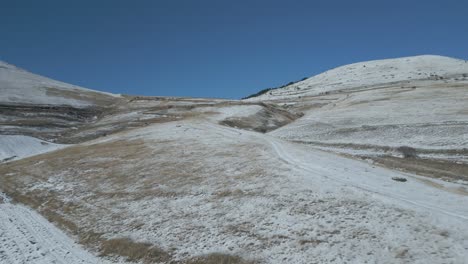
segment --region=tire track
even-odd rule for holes
[[[388,192],[384,192],[377,189],[377,187],[363,183],[359,184],[354,181],[347,180],[340,178],[334,177],[330,174],[326,176],[318,171],[311,168],[304,163],[295,159],[289,155],[287,153],[284,149],[279,142],[271,139],[266,139],[272,146],[276,153],[282,160],[286,162],[294,165],[299,168],[303,170],[337,182],[341,183],[345,185],[354,187],[364,191],[403,202],[434,211],[453,217],[468,221],[468,216],[446,210],[440,207],[428,204],[421,202],[414,201],[397,194]],[[335,163],[334,165],[340,165]]]
[[[64,233],[33,210],[21,205],[13,204],[7,202],[0,205],[0,264],[15,264],[30,263],[47,264],[52,263],[63,264],[74,264],[109,263],[111,262],[99,258],[86,251],[77,244]]]
[[[463,205],[457,206],[455,202],[445,204],[437,199],[432,199],[423,191],[441,193],[443,196],[447,195],[462,199],[466,202],[466,197],[451,193],[418,183],[414,183],[416,187],[421,188],[417,193],[412,193],[408,190],[408,195],[397,189],[387,188],[382,184],[382,180],[389,179],[394,176],[401,176],[408,177],[408,174],[402,174],[397,171],[392,171],[381,168],[375,169],[367,164],[337,156],[329,153],[314,150],[306,153],[317,159],[308,158],[307,160],[302,157],[302,160],[295,157],[286,150],[285,144],[293,145],[293,143],[286,142],[268,135],[207,123],[202,124],[208,128],[215,129],[226,135],[233,137],[239,137],[239,135],[250,136],[264,141],[272,147],[275,153],[280,159],[296,168],[307,172],[313,175],[333,181],[346,186],[350,186],[365,192],[385,198],[428,211],[437,213],[464,221],[468,221],[468,210],[465,215],[463,210],[461,214],[459,209],[450,210],[450,206],[460,209]],[[352,167],[348,167],[340,161],[345,161],[360,165],[359,169]],[[366,175],[359,178],[346,177],[348,174],[354,176],[363,174],[365,171]],[[376,173],[386,171],[387,177],[381,177]],[[406,185],[400,185],[394,188],[406,188]],[[372,185],[364,183],[367,180],[374,183]],[[309,160],[315,160],[310,163]],[[449,197],[444,200],[448,201]]]

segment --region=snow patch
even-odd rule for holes
[[[7,159],[8,160],[19,159],[43,153],[59,149],[67,146],[68,145],[57,144],[48,142],[35,138],[27,136],[17,135],[0,135],[0,161]]]
[[[9,199],[2,198],[3,203],[0,203],[0,263],[18,264],[23,263],[47,264],[52,263],[88,264],[95,263],[113,263],[110,261],[100,259],[83,249],[64,233],[36,212],[24,206],[16,204],[9,203]],[[0,197],[7,197],[0,191]]]

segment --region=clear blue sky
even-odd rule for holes
[[[291,81],[314,75],[330,68],[358,61],[425,54],[435,54],[468,59],[468,1],[375,1],[329,1],[181,0],[154,1],[84,0],[75,1],[53,0],[9,1],[0,0],[0,59],[39,74],[89,88],[117,93],[149,95],[239,98],[264,88],[278,86]]]

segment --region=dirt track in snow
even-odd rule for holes
[[[107,263],[109,262],[100,259],[83,249],[70,238],[60,230],[50,223],[44,218],[34,211],[24,206],[9,203],[8,199],[3,196],[3,203],[0,203],[0,263],[8,264],[31,263],[43,264],[58,263],[68,264]]]

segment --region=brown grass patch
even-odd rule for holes
[[[68,98],[76,100],[81,100],[91,102],[101,106],[107,106],[110,104],[114,104],[122,101],[121,97],[114,97],[106,94],[93,91],[79,90],[61,89],[53,87],[44,87],[47,96],[61,97]]]
[[[395,257],[401,259],[408,257],[409,253],[409,249],[407,248],[403,248],[395,250]]]
[[[301,246],[308,245],[316,246],[326,241],[315,239],[308,239],[306,240],[299,240],[299,243]]]
[[[170,254],[155,246],[149,243],[145,243],[135,242],[128,238],[120,238],[114,239],[104,240],[101,244],[100,251],[102,256],[112,256],[114,255],[126,257],[130,261],[142,261],[145,263],[156,263],[161,262],[165,263],[172,259]]]
[[[245,260],[238,256],[236,256],[225,254],[218,253],[214,253],[208,255],[194,258],[185,262],[182,263],[187,264],[253,264],[256,262]]]
[[[143,141],[135,140],[133,141],[121,141],[85,146],[75,146],[52,152],[27,158],[9,163],[0,166],[0,185],[2,189],[14,202],[24,204],[35,209],[49,221],[53,223],[63,230],[78,237],[81,243],[90,248],[108,247],[108,243],[104,245],[107,240],[102,239],[100,234],[95,233],[88,229],[81,228],[73,219],[80,219],[83,214],[90,214],[86,206],[86,202],[77,204],[63,201],[67,194],[47,189],[30,189],[31,186],[47,182],[51,175],[62,173],[67,175],[65,181],[70,182],[80,183],[80,190],[90,199],[91,204],[100,199],[109,200],[122,197],[134,199],[140,198],[124,192],[115,191],[108,193],[100,192],[103,181],[113,186],[110,190],[119,190],[128,185],[131,178],[118,169],[124,159],[130,163],[135,159],[149,154],[149,149],[145,147]],[[149,248],[145,254],[146,257],[154,257],[155,250]],[[87,169],[95,169],[94,173],[83,173]],[[99,162],[98,158],[113,157],[104,161]],[[138,256],[125,251],[131,258]],[[106,210],[101,214],[109,214]],[[109,253],[109,248],[104,251]]]
[[[245,192],[239,189],[236,189],[232,190],[226,190],[220,191],[215,194],[218,198],[231,197],[229,196],[239,197],[243,197],[245,194]]]
[[[78,228],[76,224],[71,221],[64,218],[59,212],[71,212],[76,209],[75,205],[71,204],[66,204],[55,198],[55,196],[50,193],[46,192],[42,193],[39,191],[34,191],[23,194],[15,189],[11,189],[11,184],[6,185],[4,191],[9,195],[13,202],[18,203],[24,204],[33,208],[39,211],[48,221],[53,223],[63,230],[72,233],[70,234],[78,235]]]
[[[153,142],[150,148],[144,140],[119,140],[100,143],[92,141],[86,145],[78,145],[0,165],[0,185],[2,190],[16,202],[30,206],[60,228],[73,235],[85,246],[101,252],[104,256],[119,255],[132,260],[141,260],[146,263],[153,263],[160,260],[167,263],[173,263],[170,252],[165,252],[154,245],[132,241],[126,238],[106,240],[107,231],[118,234],[122,229],[126,231],[142,228],[147,223],[143,221],[122,222],[129,216],[124,206],[137,200],[170,199],[183,195],[196,195],[191,190],[197,186],[204,186],[208,181],[217,188],[209,191],[222,197],[241,197],[246,194],[225,184],[241,179],[256,179],[265,173],[262,169],[255,167],[258,157],[253,154],[252,145],[237,145],[221,149],[213,149],[196,141],[191,141],[185,148],[176,147],[181,142],[163,141]],[[234,256],[219,254],[214,254],[191,259],[180,263],[230,263],[234,264],[251,263]],[[236,170],[236,175],[228,175],[222,167],[206,166],[204,160],[213,158],[222,161],[229,160],[230,164],[224,164]],[[237,154],[249,150],[252,160]]]
[[[389,156],[384,157],[370,157],[374,160],[379,164],[392,169],[397,169],[416,174],[430,177],[434,178],[438,178],[447,181],[454,181],[461,180],[468,181],[468,164],[460,164],[452,162],[441,160],[430,159],[410,158],[400,158]]]

